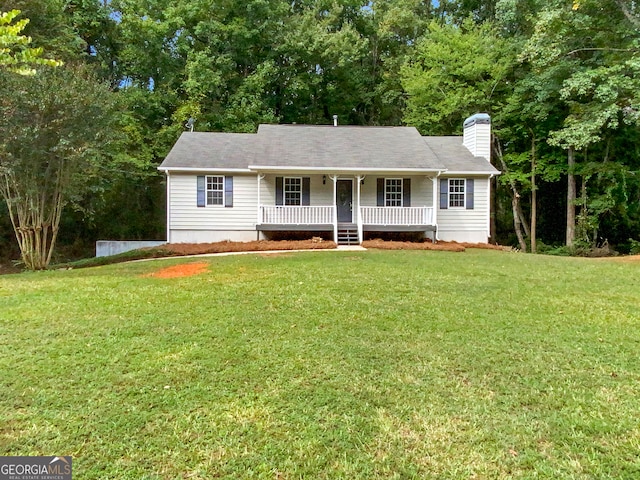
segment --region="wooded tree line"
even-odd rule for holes
[[[32,39],[28,47],[42,50],[44,57],[65,63],[56,67],[37,65],[38,74],[16,76],[0,66],[3,121],[1,131],[5,168],[25,150],[44,148],[53,131],[45,131],[45,125],[64,123],[58,117],[47,123],[29,122],[44,113],[24,103],[24,92],[60,93],[62,104],[87,105],[86,99],[101,98],[99,112],[75,111],[76,130],[90,118],[102,135],[92,134],[97,147],[73,158],[77,183],[64,202],[59,237],[63,243],[88,243],[98,239],[164,238],[165,218],[163,178],[154,170],[192,117],[198,131],[254,132],[260,122],[327,124],[336,113],[344,125],[414,125],[424,134],[461,134],[462,119],[481,111],[493,116],[495,165],[505,173],[497,180],[495,239],[528,250],[540,250],[541,242],[584,249],[608,242],[626,253],[640,238],[640,7],[632,0],[454,0],[448,1],[378,0],[3,0],[0,11],[20,10],[15,20],[28,19],[21,32]],[[0,213],[4,246],[13,243],[6,205]],[[67,148],[68,156],[80,147]]]

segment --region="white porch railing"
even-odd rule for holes
[[[267,224],[294,225],[332,225],[334,216],[333,213],[334,206],[260,206],[260,224]]]
[[[361,207],[362,221],[363,225],[433,225],[433,207]]]

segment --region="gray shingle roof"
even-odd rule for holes
[[[258,144],[260,140],[256,134],[223,133],[215,132],[183,132],[159,168],[168,168],[177,169],[181,168],[192,169],[247,169],[251,159],[255,158],[259,149]]]
[[[472,153],[462,144],[463,136],[426,136],[422,138],[425,143],[434,154],[446,167],[448,172],[453,173],[457,172],[500,173],[487,160],[482,157],[474,157]]]
[[[427,171],[439,171],[446,170],[459,172],[498,173],[485,159],[473,156],[462,144],[462,137],[422,137],[414,127],[379,127],[284,125],[260,125],[257,134],[186,132],[182,134],[159,168],[177,170],[210,169],[223,170],[273,167],[284,169],[290,168],[325,169],[375,169],[379,170],[416,169]]]
[[[286,167],[345,168],[351,169],[364,168],[386,169],[395,168],[411,168],[431,170],[440,170],[446,167],[425,148],[419,132],[413,127],[381,127],[282,125],[260,125],[257,136],[263,136],[266,148],[263,155],[252,165],[279,166]]]

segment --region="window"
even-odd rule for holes
[[[383,178],[381,177],[376,179],[376,205],[379,207],[402,207],[407,208],[411,206],[411,178]]]
[[[224,197],[224,176],[206,176],[206,205],[223,205]]]
[[[465,208],[465,179],[449,179],[449,208]]]
[[[283,191],[284,199],[284,205],[302,205],[302,178],[298,177],[284,177],[284,187]]]
[[[218,205],[228,207],[233,207],[233,176],[211,176],[199,175],[196,179],[196,202],[197,207],[216,206]]]
[[[389,179],[385,179],[385,206],[391,207],[398,206],[400,207],[403,206],[403,179],[391,179],[387,178]]]

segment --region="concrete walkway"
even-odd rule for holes
[[[356,251],[364,251],[368,250],[360,245],[340,245],[334,249],[309,249],[287,250],[276,250],[254,251],[226,252],[185,255],[178,255],[166,257],[147,258],[143,259],[133,260],[130,262],[142,262],[156,260],[176,259],[181,258],[205,257],[239,255],[254,254],[278,254],[287,253],[310,252],[333,252]]]

